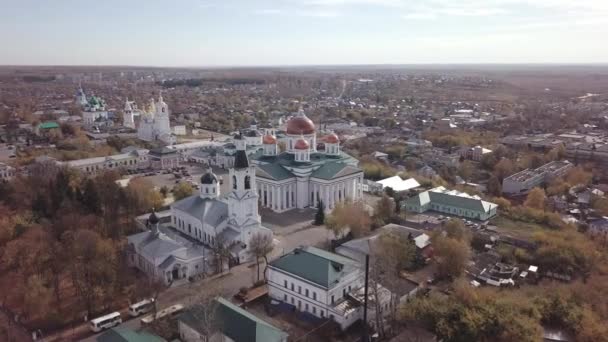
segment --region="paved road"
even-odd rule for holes
[[[238,292],[241,287],[247,287],[252,285],[256,276],[256,269],[255,265],[249,264],[242,264],[231,269],[229,274],[219,277],[206,279],[193,283],[189,283],[179,286],[172,287],[161,294],[158,299],[159,308],[164,308],[177,303],[185,304],[186,306],[195,304],[197,300],[202,294],[209,293],[209,289],[220,292],[220,294],[226,297],[230,297]],[[317,246],[326,243],[331,236],[325,228],[320,226],[308,228],[284,235],[275,235],[275,247],[269,259],[272,260],[282,255],[291,251],[295,248],[302,245],[310,245]],[[120,326],[138,330],[140,326],[140,317],[126,321]],[[73,331],[82,338],[87,334],[88,325],[82,325]],[[56,341],[72,340],[71,335],[72,331],[69,331],[60,339]],[[90,335],[81,341],[94,342],[96,337],[100,334]],[[123,313],[123,318],[128,316]]]

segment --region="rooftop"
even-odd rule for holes
[[[353,272],[357,271],[360,266],[357,262],[353,260],[340,255],[325,251],[314,247],[309,246],[297,248],[293,251],[272,262],[270,266],[286,273],[291,274],[309,281],[326,288],[331,288],[344,276]]]

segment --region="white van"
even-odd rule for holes
[[[155,299],[151,298],[150,299],[146,299],[139,302],[133,304],[129,306],[129,314],[133,317],[135,317],[148,312],[152,310],[154,305],[154,300]]]
[[[184,305],[180,304],[176,304],[174,305],[159,311],[160,312],[157,312],[155,319],[153,314],[147,316],[141,319],[141,323],[144,325],[150,324],[151,323],[155,320],[157,320],[167,316],[175,317],[178,314],[184,309]]]
[[[119,312],[113,312],[113,313],[94,319],[90,321],[90,329],[94,332],[98,332],[102,330],[116,326],[122,323],[122,320]]]

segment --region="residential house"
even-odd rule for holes
[[[364,274],[360,263],[352,259],[313,247],[301,247],[271,262],[268,266],[267,275],[269,290],[269,296],[273,299],[294,307],[297,311],[305,312],[320,319],[332,319],[344,330],[362,317],[363,309],[358,301],[351,299],[348,294],[362,287]]]
[[[394,233],[412,240],[412,241],[416,246],[417,253],[423,257],[427,258],[432,256],[432,248],[430,238],[431,237],[421,230],[394,224],[388,224],[376,230],[376,234],[357,239],[351,240],[343,244],[336,248],[336,253],[337,253],[350,258],[356,260],[362,264],[365,262],[365,256],[370,254],[374,245],[382,233]]]

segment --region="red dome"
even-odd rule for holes
[[[276,137],[270,134],[268,134],[263,137],[263,144],[275,144],[277,140],[276,141]]]
[[[290,119],[287,123],[287,129],[286,127],[287,134],[296,135],[304,134],[307,135],[315,133],[315,126],[313,122],[309,118],[304,115],[296,116]]]
[[[326,143],[335,144],[340,142],[339,138],[338,137],[335,133],[332,133],[330,134],[324,138],[324,140]]]
[[[298,139],[300,140],[296,141],[294,148],[300,150],[305,150],[309,149],[310,145],[309,144],[306,140],[302,139]]]

